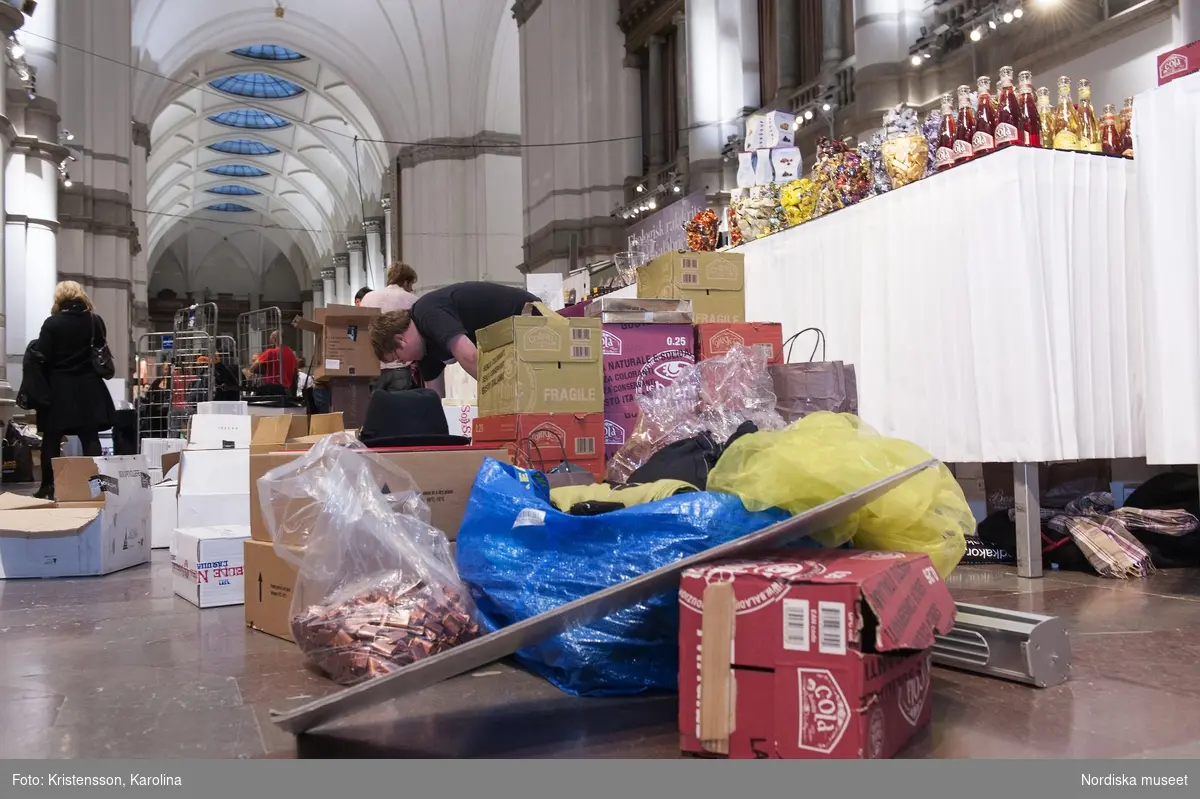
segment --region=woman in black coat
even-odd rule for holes
[[[61,455],[61,440],[64,435],[78,436],[86,456],[101,456],[99,433],[112,428],[115,411],[114,402],[92,361],[92,348],[106,344],[106,330],[103,320],[93,312],[93,305],[81,286],[72,280],[56,285],[52,312],[42,325],[37,347],[42,357],[50,391],[50,405],[37,413],[37,425],[42,437],[42,485],[35,497],[53,498],[54,489],[52,460]]]

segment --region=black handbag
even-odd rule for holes
[[[90,349],[91,362],[97,374],[104,380],[112,379],[115,375],[115,367],[113,357],[107,342],[103,340],[97,347],[96,334],[97,321],[94,312],[91,316],[92,328],[92,335]]]

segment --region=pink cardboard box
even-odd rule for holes
[[[605,431],[606,457],[610,457],[622,447],[635,429],[637,417],[636,397],[673,381],[684,367],[695,362],[695,336],[693,326],[684,324],[604,324],[602,336],[604,361]]]

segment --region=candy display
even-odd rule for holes
[[[776,232],[785,226],[784,212],[780,205],[778,188],[773,185],[763,188],[757,188],[750,192],[745,192],[731,199],[731,208],[737,221],[735,226],[743,241],[749,241]]]
[[[793,226],[809,221],[814,215],[816,203],[816,187],[810,179],[803,178],[798,180],[790,182],[781,189],[780,202],[788,226]]]
[[[716,250],[719,232],[719,222],[716,212],[711,209],[706,209],[695,214],[692,220],[687,223],[686,228],[687,241],[689,250],[696,252],[710,252]]]
[[[385,576],[375,575],[355,586],[349,586],[324,604],[310,607],[292,620],[292,631],[297,644],[313,663],[341,685],[352,685],[367,679],[383,675],[471,639],[479,634],[478,624],[471,619],[471,607],[453,587],[435,591],[398,571]]]
[[[891,190],[892,184],[887,172],[884,162],[883,147],[885,140],[883,133],[874,133],[869,142],[860,144],[858,148],[860,156],[870,164],[872,175],[872,194],[877,195]]]
[[[729,233],[729,242],[730,246],[737,246],[743,243],[744,239],[739,226],[735,209],[732,203],[727,210],[727,222]]]
[[[815,216],[820,216],[856,203],[870,195],[873,182],[869,163],[855,150],[850,149],[843,141],[821,137],[818,141],[817,159],[812,172],[812,179],[817,188],[817,200]]]

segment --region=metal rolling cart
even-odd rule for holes
[[[170,379],[174,332],[153,332],[142,335],[138,340],[135,357],[136,367],[132,396],[135,403],[138,447],[140,453],[142,440],[148,438],[168,438],[167,416],[170,405]]]
[[[273,347],[282,345],[282,315],[279,307],[270,307],[240,314],[237,319],[237,358],[246,375],[242,398],[256,401],[256,405],[278,397],[281,405],[287,404],[287,397],[282,388],[287,377],[279,373],[283,365],[282,358],[275,358],[268,362],[263,362],[262,355]]]

